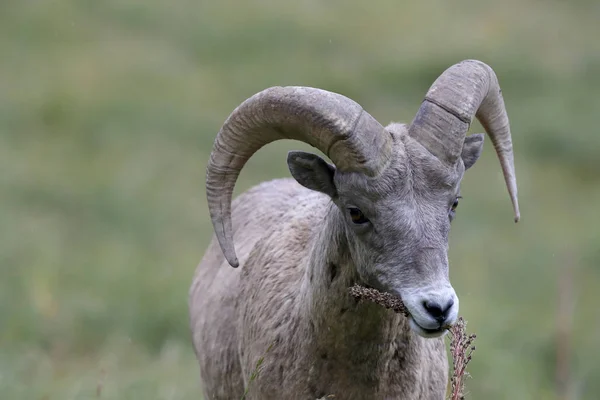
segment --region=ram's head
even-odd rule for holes
[[[459,186],[465,170],[473,166],[482,151],[483,134],[465,136],[474,115],[481,122],[493,144],[501,164],[517,221],[519,215],[511,136],[507,114],[496,75],[490,67],[480,61],[468,60],[450,67],[435,81],[410,125],[392,124],[385,128],[355,102],[341,95],[313,88],[297,87],[274,87],[261,92],[248,99],[231,114],[217,136],[207,171],[207,187],[208,203],[218,240],[229,263],[235,267],[239,265],[234,249],[230,211],[233,188],[240,171],[252,154],[267,143],[281,139],[301,140],[319,149],[331,159],[332,165],[313,153],[291,152],[288,156],[288,167],[299,184],[328,195],[337,207],[357,273],[365,284],[401,296],[411,315],[411,326],[420,335],[428,337],[443,335],[443,327],[454,322],[458,313],[458,299],[449,281],[447,252],[450,224],[455,215],[460,197]]]

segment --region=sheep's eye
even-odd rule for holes
[[[351,208],[348,208],[352,222],[356,224],[364,224],[368,222],[370,222],[369,221],[359,209],[354,207],[349,207]]]
[[[459,201],[460,197],[461,196],[457,197],[452,205],[451,210],[453,212],[455,212],[457,207],[458,207]]]

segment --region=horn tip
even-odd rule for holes
[[[235,254],[231,255],[227,255],[226,258],[231,267],[236,268],[240,267],[239,266],[239,261]]]
[[[517,223],[520,221],[520,213],[517,211],[514,218],[514,222]]]
[[[231,267],[235,268],[239,267],[239,261],[236,254],[235,250],[233,246],[233,240],[230,240],[227,245],[225,245],[222,249],[225,258]]]

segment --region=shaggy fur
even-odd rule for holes
[[[369,178],[361,174],[339,172],[329,164],[314,166],[310,180],[302,176],[302,161],[315,159],[303,156],[299,162],[290,161],[290,168],[295,178],[305,186],[315,186],[311,191],[289,178],[262,183],[233,201],[232,216],[235,244],[241,268],[230,268],[215,237],[197,269],[190,292],[190,312],[194,346],[200,365],[205,400],[240,399],[258,360],[273,345],[263,362],[258,379],[250,384],[248,398],[257,400],[282,399],[315,399],[332,394],[338,399],[443,399],[446,391],[448,364],[442,337],[425,338],[410,327],[410,319],[370,303],[358,303],[347,291],[356,282],[387,291],[406,289],[403,298],[416,291],[449,286],[447,252],[452,206],[457,197],[465,167],[471,167],[481,152],[482,135],[471,135],[465,142],[461,161],[451,168],[444,166],[420,144],[408,136],[404,125],[394,124],[386,128],[394,141],[394,156],[380,176]],[[370,219],[371,228],[353,226],[346,209],[350,205],[358,206]],[[413,303],[411,314],[418,314]]]
[[[481,153],[483,135],[465,136],[473,118],[477,117],[494,145],[518,222],[519,212],[510,126],[497,78],[490,66],[476,60],[465,60],[446,69],[432,85],[410,125],[392,124],[385,128],[357,103],[343,95],[315,88],[293,86],[268,88],[247,99],[230,114],[217,134],[207,167],[206,192],[215,237],[197,269],[190,293],[191,328],[206,400],[240,399],[247,387],[249,400],[316,399],[331,395],[343,400],[364,399],[444,399],[448,366],[442,337],[458,317],[458,298],[449,281],[448,236],[459,198],[459,185],[465,171],[474,164]],[[244,165],[263,145],[282,139],[295,139],[314,146],[329,157],[333,165],[314,154],[290,151],[286,161],[294,180],[279,180],[258,185],[231,204],[234,185]],[[372,304],[356,302],[347,289],[357,283],[400,298],[406,307],[406,317]],[[261,360],[259,378],[253,372]]]

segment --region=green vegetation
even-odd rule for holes
[[[198,371],[188,333],[187,291],[194,270],[212,234],[203,191],[204,171],[214,136],[231,110],[252,94],[272,85],[306,85],[337,91],[355,99],[381,121],[411,120],[432,80],[448,66],[467,57],[487,61],[498,73],[513,127],[523,221],[515,226],[498,164],[489,142],[479,163],[465,178],[461,203],[451,237],[451,276],[461,300],[461,312],[478,338],[467,387],[473,399],[552,399],[554,395],[558,272],[566,264],[575,268],[571,380],[578,398],[594,399],[600,391],[600,320],[597,313],[600,300],[600,136],[597,115],[600,110],[600,7],[593,1],[424,1],[418,2],[338,0],[275,1],[103,0],[0,1],[0,392],[3,399],[199,399]],[[291,142],[271,144],[251,159],[237,186],[237,193],[263,180],[288,175],[284,150],[308,148]]]

